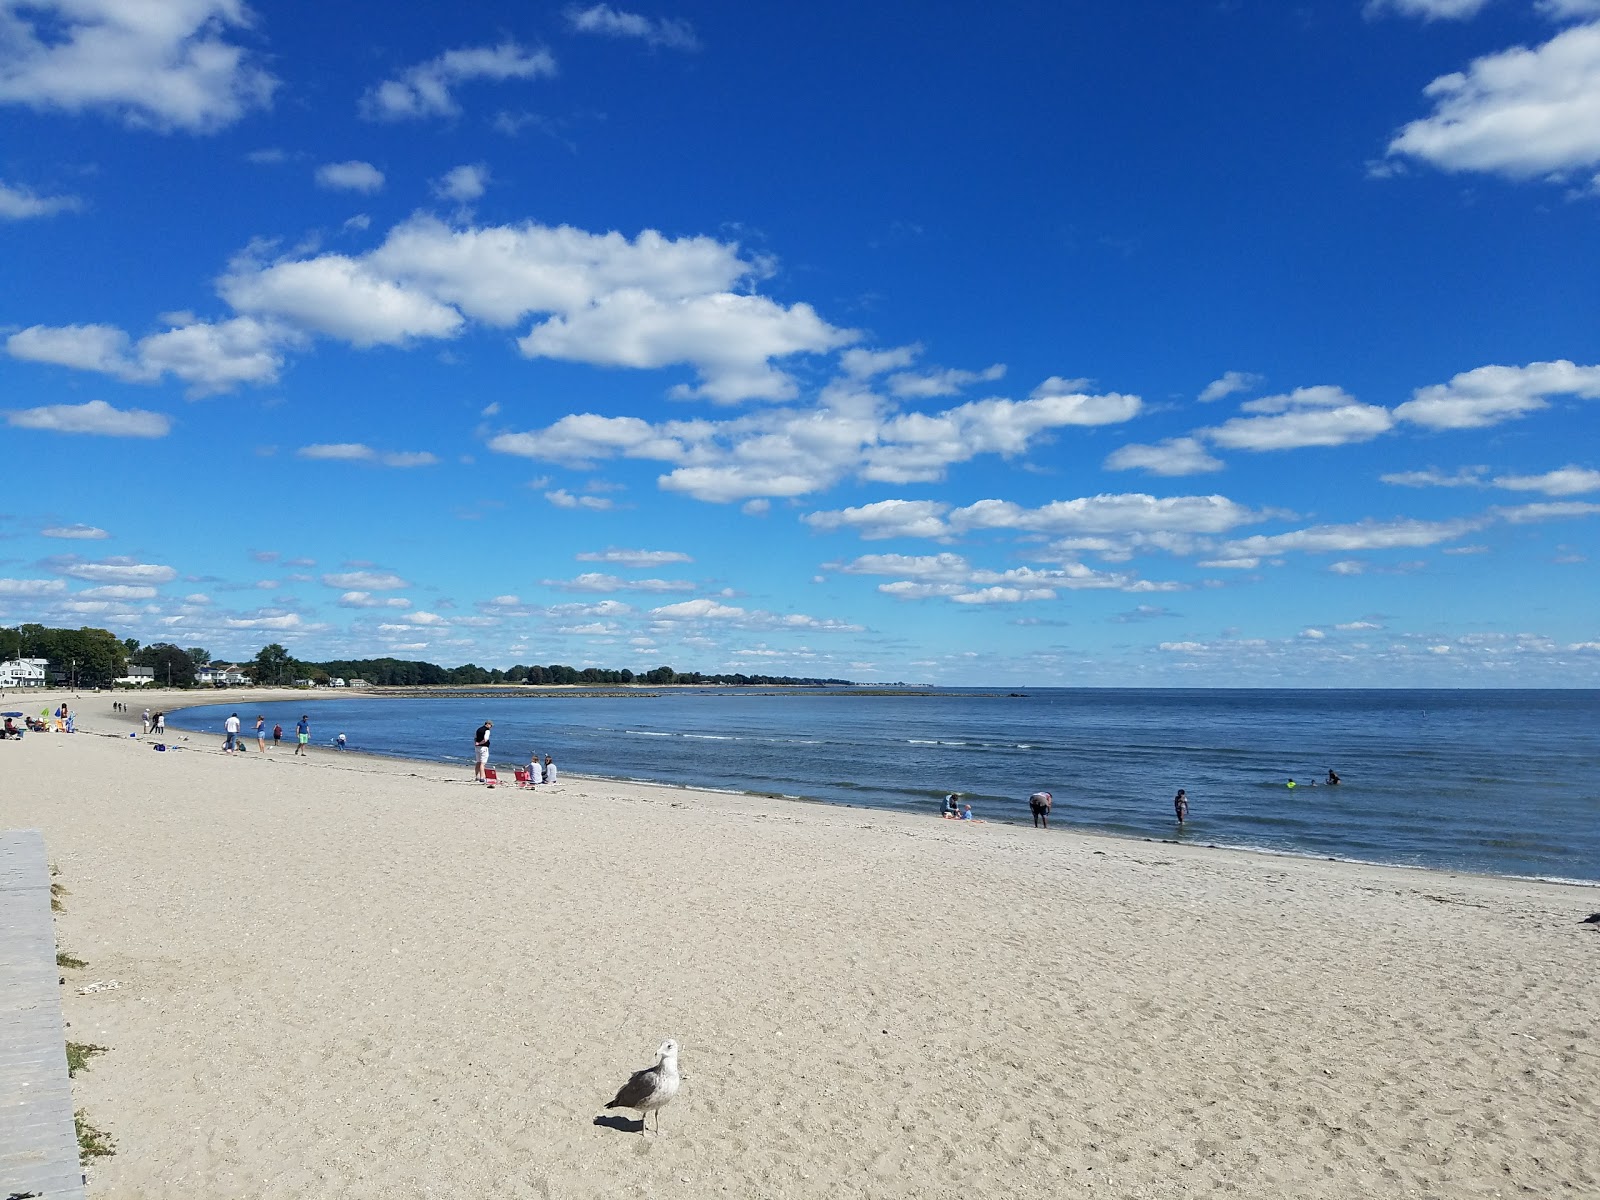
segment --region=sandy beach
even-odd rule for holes
[[[0,828],[40,828],[67,889],[59,944],[88,963],[63,988],[71,1038],[110,1048],[74,1081],[77,1100],[118,1147],[89,1170],[95,1197],[791,1196],[1480,1197],[1600,1195],[1600,1047],[1596,1018],[1599,889],[1282,858],[600,780],[572,774],[537,793],[473,785],[469,770],[330,752],[222,755],[219,738],[168,732],[169,753],[154,753],[102,695],[77,697],[78,735],[35,735],[0,746]],[[602,1105],[667,1036],[680,1042],[684,1085],[653,1136]],[[50,691],[13,704],[33,713],[62,699]]]

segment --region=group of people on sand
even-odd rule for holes
[[[243,752],[246,748],[245,740],[241,735],[242,724],[238,712],[233,712],[224,722],[224,742],[222,748],[227,753]],[[295,756],[305,756],[310,742],[310,727],[308,715],[303,714],[295,728]],[[258,752],[266,753],[269,736],[264,715],[258,713],[253,730]],[[270,739],[273,750],[280,747],[285,735],[284,726],[276,722],[270,732]],[[334,744],[340,750],[346,749],[347,737],[342,732],[337,735]]]
[[[547,754],[541,759],[536,751],[531,753],[527,768],[517,768],[517,782],[526,786],[553,785],[558,781],[559,772],[553,757]],[[475,731],[473,744],[474,782],[491,783],[489,759],[493,726],[492,720],[487,720]]]
[[[1053,795],[1047,791],[1038,791],[1029,796],[1028,802],[1035,828],[1048,828],[1049,815],[1053,806]],[[952,793],[947,795],[941,810],[941,816],[946,819],[973,820],[971,803],[960,805],[960,794]],[[1181,827],[1186,824],[1189,812],[1189,801],[1185,789],[1179,789],[1172,801],[1177,824]],[[1342,781],[1337,772],[1329,768],[1325,782],[1329,786],[1339,785]],[[1314,781],[1306,785],[1300,785],[1291,777],[1287,786],[1292,790],[1300,786],[1318,786]]]

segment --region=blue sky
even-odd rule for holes
[[[979,685],[1600,686],[1595,523],[1600,506],[1600,0],[1223,0],[1211,3],[493,5],[244,5],[233,0],[0,0],[0,445],[0,623],[88,624],[240,658],[275,640],[303,659],[386,655],[489,666],[553,662]]]

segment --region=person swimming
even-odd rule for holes
[[[1334,770],[1330,768],[1327,774],[1326,783],[1329,785],[1339,785],[1341,781],[1340,777]]]

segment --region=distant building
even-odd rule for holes
[[[297,678],[292,681],[293,686],[301,688],[310,688],[315,686],[315,681],[310,678]]]
[[[348,688],[367,688],[372,686],[369,682],[362,678],[352,678],[347,681]]]
[[[41,658],[28,658],[0,662],[0,688],[29,687],[44,687],[46,682],[48,669],[48,660]]]
[[[347,685],[346,679],[339,677],[333,677],[328,682],[328,687],[339,688],[345,688]]]
[[[130,665],[125,670],[125,674],[112,680],[115,684],[126,686],[153,686],[156,682],[154,668]]]
[[[196,683],[205,686],[227,687],[232,686],[249,686],[252,682],[240,667],[225,663],[213,663],[196,670]]]

